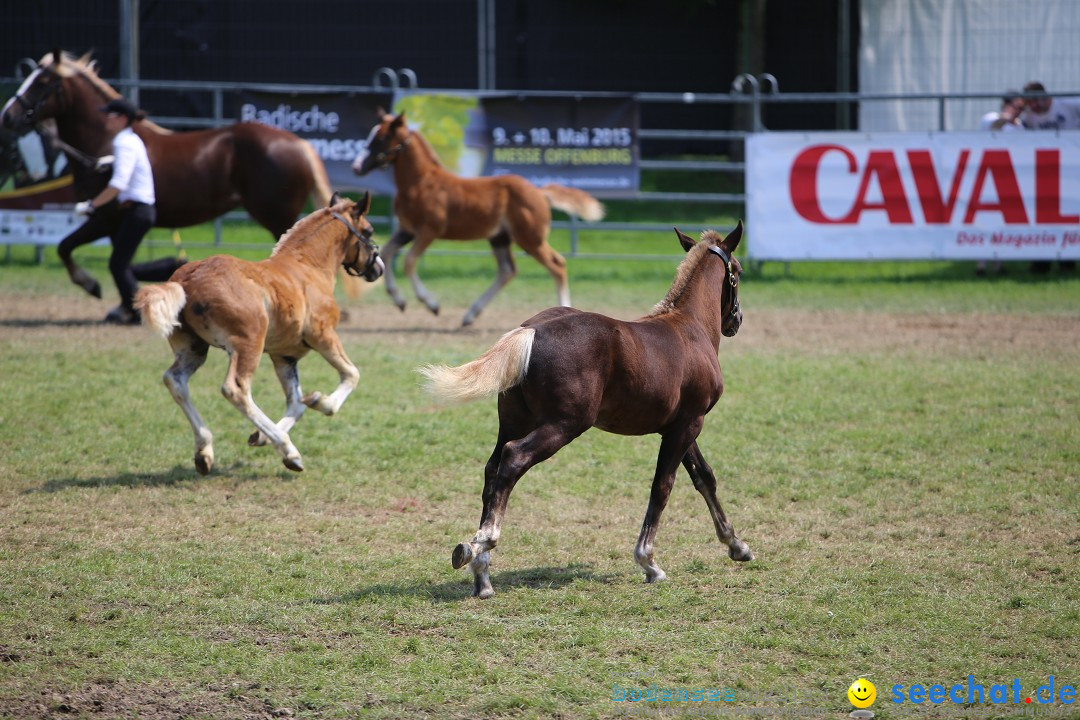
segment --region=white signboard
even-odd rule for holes
[[[3,209],[0,213],[0,245],[9,244],[33,244],[38,245],[57,244],[84,222],[84,218],[69,211],[43,210]]]
[[[748,137],[746,184],[750,258],[759,260],[842,259],[1080,259],[1080,131],[989,133],[761,133]]]

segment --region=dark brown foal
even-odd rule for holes
[[[471,540],[457,545],[451,559],[455,568],[469,564],[474,574],[474,594],[484,599],[494,594],[488,573],[489,551],[497,545],[509,496],[520,477],[592,427],[623,435],[661,434],[661,441],[649,503],[635,550],[635,560],[644,569],[647,583],[663,580],[667,576],[654,560],[654,538],[681,462],[707,503],[719,539],[728,546],[729,557],[742,562],[754,558],[749,548],[735,533],[716,496],[716,477],[696,444],[706,416],[723,393],[723,380],[717,356],[721,336],[734,337],[743,321],[737,293],[742,266],[732,255],[742,236],[742,222],[726,238],[707,230],[699,243],[679,232],[678,236],[687,254],[666,297],[645,317],[631,323],[563,307],[547,309],[505,335],[479,359],[455,368],[428,366],[421,368],[432,393],[447,400],[466,401],[498,393],[499,430],[496,445],[486,465],[481,527]]]

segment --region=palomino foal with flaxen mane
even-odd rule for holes
[[[431,312],[438,314],[439,303],[421,282],[416,270],[419,258],[435,239],[458,240],[488,239],[499,266],[496,280],[469,308],[461,324],[470,325],[490,301],[517,274],[511,248],[514,243],[544,266],[556,281],[559,305],[570,306],[565,259],[548,244],[552,206],[590,222],[602,219],[605,208],[593,197],[578,189],[552,184],[539,188],[521,176],[511,174],[478,178],[464,178],[447,171],[423,135],[407,127],[404,112],[396,116],[386,114],[370,133],[365,150],[358,154],[352,168],[359,176],[392,164],[395,185],[394,210],[401,227],[382,250],[387,267],[385,287],[400,310],[405,308],[405,299],[395,283],[392,262],[399,248],[413,242],[404,264],[416,295]]]
[[[302,458],[287,434],[308,407],[333,416],[358,383],[359,372],[344,352],[336,330],[341,314],[333,295],[336,271],[339,267],[370,282],[381,276],[385,267],[371,238],[374,231],[365,216],[371,206],[369,194],[359,203],[339,199],[335,193],[328,208],[318,210],[295,224],[277,243],[269,259],[254,263],[222,254],[181,266],[167,283],[140,289],[135,304],[145,323],[168,340],[176,359],[164,376],[164,382],[190,422],[195,435],[195,469],[207,475],[214,462],[211,433],[192,404],[188,392],[188,378],[205,362],[210,345],[226,350],[230,361],[221,393],[258,428],[248,440],[251,445],[273,444],[288,469],[302,471]],[[286,415],[276,424],[253,402],[250,382],[263,353],[269,354],[287,399]],[[296,363],[313,348],[339,372],[340,384],[328,397],[316,392],[302,396]]]
[[[687,254],[666,297],[645,317],[631,323],[569,308],[546,309],[503,337],[485,355],[460,367],[422,366],[431,393],[448,400],[468,401],[498,393],[499,430],[495,448],[486,465],[481,527],[470,541],[457,545],[451,557],[455,569],[469,564],[474,574],[474,595],[485,598],[494,594],[488,573],[489,551],[497,545],[510,492],[524,473],[592,427],[623,435],[661,434],[661,443],[648,507],[634,554],[650,583],[667,577],[654,560],[653,541],[681,461],[709,508],[717,535],[734,561],[752,560],[750,548],[735,534],[716,496],[716,478],[696,443],[705,417],[723,393],[723,380],[717,356],[721,336],[734,337],[743,321],[737,293],[742,267],[732,254],[742,237],[742,222],[726,238],[707,230],[699,243],[676,230]]]

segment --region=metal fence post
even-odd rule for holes
[[[120,57],[120,69],[121,77],[128,80],[138,80],[140,75],[139,21],[140,5],[139,0],[119,0],[119,18],[120,22],[119,35]],[[139,88],[138,84],[131,84],[126,93],[129,100],[139,107]]]
[[[484,90],[488,88],[487,75],[486,50],[487,37],[485,17],[487,4],[485,0],[477,0],[477,69],[478,73],[477,82],[477,90]]]
[[[379,68],[373,73],[372,80],[372,88],[381,89],[384,87],[381,82],[384,77],[389,81],[391,90],[395,92],[399,89],[399,80],[398,73],[391,68],[385,66]]]
[[[213,116],[216,128],[224,125],[223,96],[223,90],[219,87],[215,87],[212,94]],[[214,222],[214,243],[215,247],[220,247],[222,243],[223,229],[223,216],[218,216]]]
[[[575,257],[578,253],[578,217],[574,214],[569,214],[570,222],[570,256]]]
[[[734,93],[745,94],[744,88],[744,84],[750,85],[751,103],[751,111],[752,115],[751,128],[754,133],[760,131],[762,125],[760,116],[759,89],[759,84],[757,78],[748,73],[744,73],[737,76],[732,82],[731,88]]]

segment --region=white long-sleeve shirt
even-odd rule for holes
[[[118,198],[119,202],[133,201],[153,205],[156,201],[152,171],[146,148],[142,140],[128,127],[119,132],[113,140],[114,161],[112,175],[109,185],[119,191]]]

